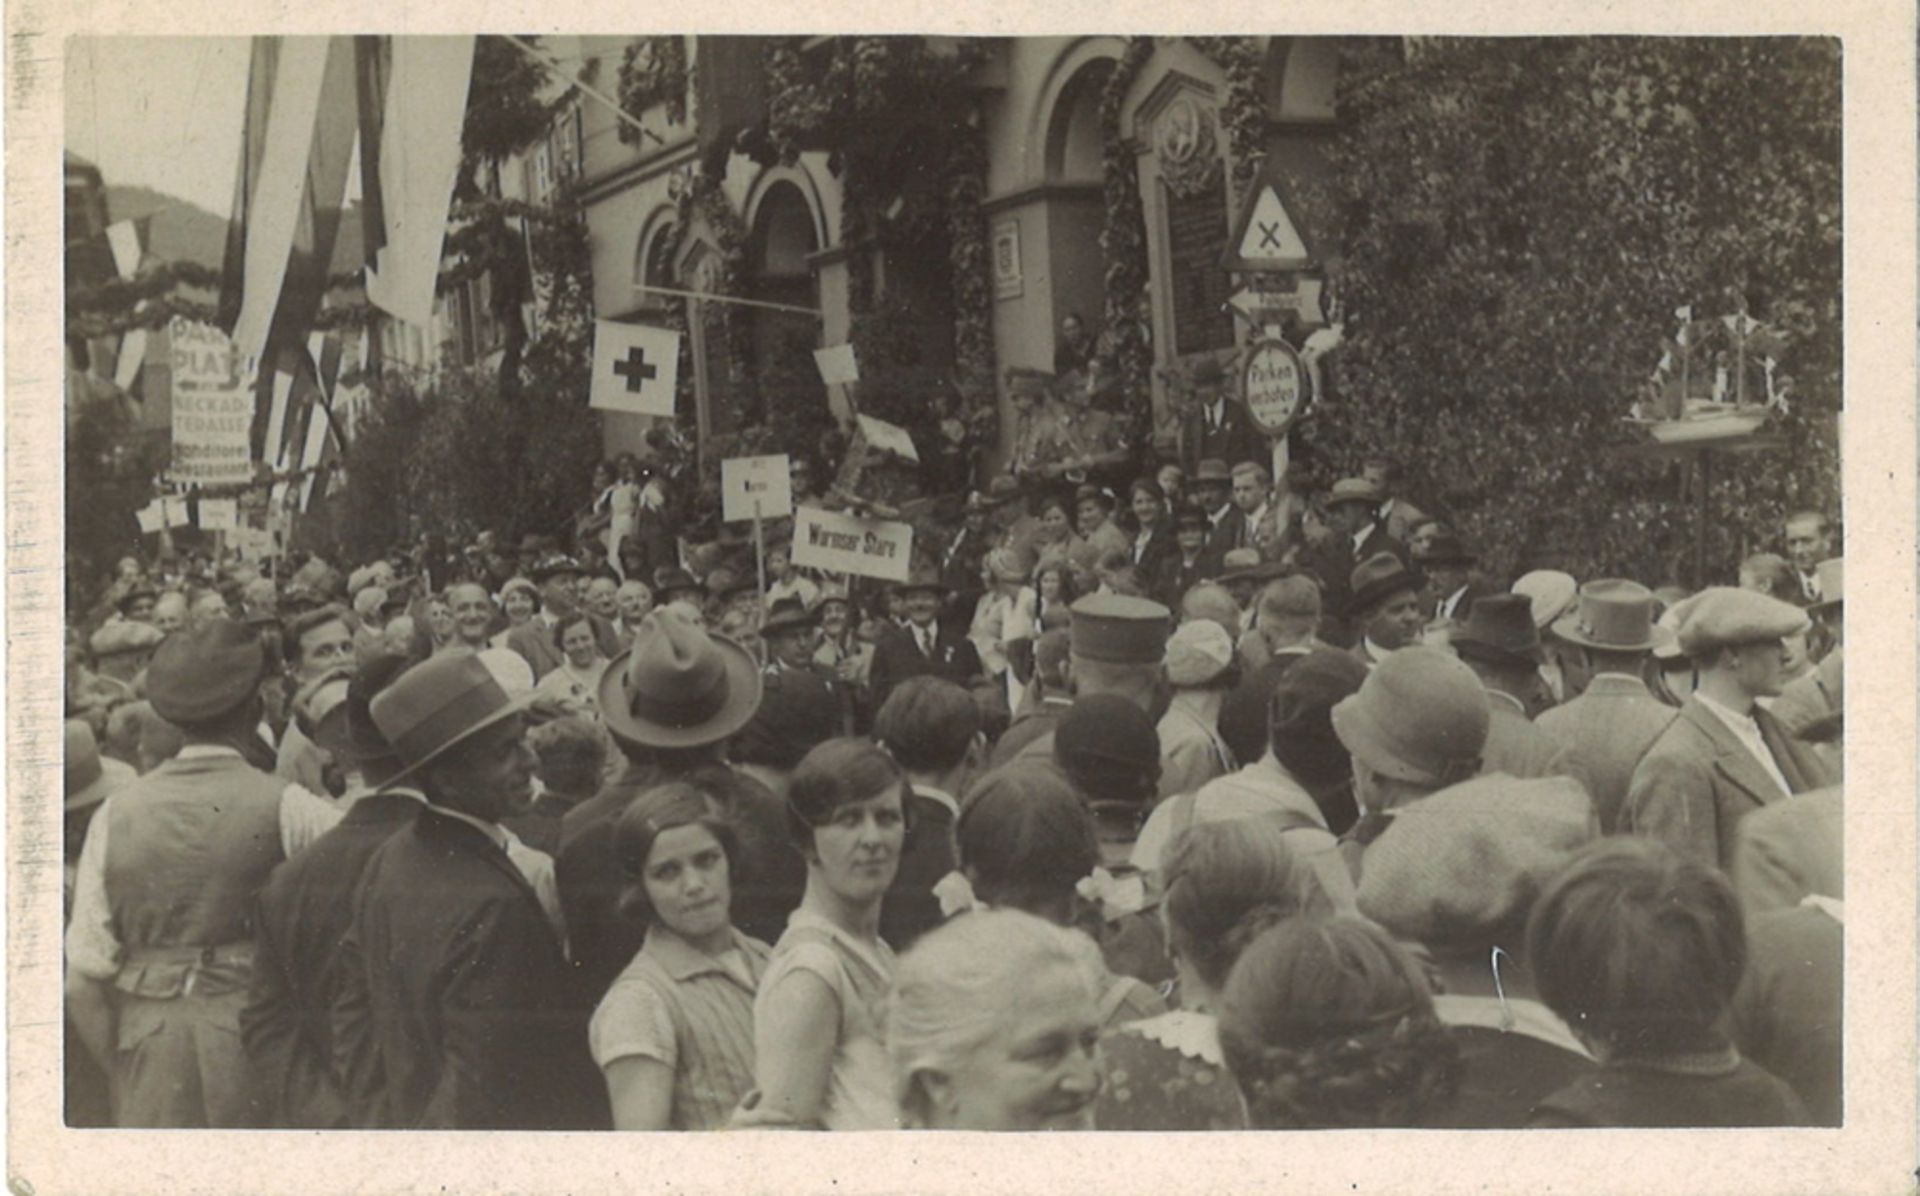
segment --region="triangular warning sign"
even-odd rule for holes
[[[1275,187],[1270,183],[1262,186],[1242,234],[1237,250],[1238,256],[1249,263],[1300,263],[1310,258],[1311,254],[1285,208]]]

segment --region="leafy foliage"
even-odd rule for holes
[[[1308,201],[1341,228],[1342,256],[1329,271],[1349,314],[1345,347],[1330,360],[1332,394],[1307,429],[1313,453],[1351,469],[1369,452],[1398,456],[1418,500],[1449,513],[1495,573],[1513,570],[1529,552],[1562,551],[1575,573],[1701,582],[1729,576],[1740,554],[1777,537],[1781,514],[1796,506],[1837,510],[1841,344],[1840,83],[1838,42],[1806,39],[1576,38],[1355,42],[1342,66],[1335,181]],[[1634,439],[1621,417],[1656,363],[1678,306],[1718,316],[1741,307],[1781,331],[1798,395],[1783,451],[1728,459],[1715,471],[1706,578],[1687,577],[1693,519],[1672,467],[1635,461],[1613,451]]]
[[[657,35],[637,38],[627,46],[619,72],[617,98],[627,112],[637,114],[657,104],[663,104],[670,121],[681,124],[686,120],[689,73],[684,37],[679,35]],[[616,131],[623,144],[638,145],[642,138],[640,131],[621,121]]]
[[[572,103],[576,90],[570,87],[552,98],[541,98],[550,80],[550,70],[503,37],[482,35],[476,38],[472,78],[462,132],[462,157],[455,198],[472,199],[484,192],[486,173],[515,154],[524,151],[546,136],[556,115]],[[521,40],[538,49],[539,37],[521,34]]]

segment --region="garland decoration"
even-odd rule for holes
[[[658,35],[638,38],[627,46],[619,72],[617,97],[624,110],[637,114],[657,104],[664,105],[667,118],[677,125],[686,121],[689,74],[684,36]],[[637,145],[642,137],[641,132],[622,121],[616,127],[621,143]]]
[[[1099,110],[1103,147],[1103,195],[1105,220],[1099,240],[1105,267],[1105,305],[1106,339],[1118,371],[1129,415],[1137,430],[1152,427],[1150,375],[1153,354],[1137,323],[1138,302],[1149,279],[1144,216],[1138,181],[1137,150],[1131,140],[1121,136],[1120,114],[1125,95],[1154,51],[1154,39],[1149,36],[1131,36],[1102,89]]]

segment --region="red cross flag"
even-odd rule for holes
[[[674,414],[680,334],[671,330],[598,319],[596,323],[590,407],[605,410],[670,417]]]

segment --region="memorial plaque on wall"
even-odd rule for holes
[[[1229,276],[1221,264],[1230,236],[1224,177],[1191,196],[1182,196],[1170,188],[1164,191],[1170,269],[1168,292],[1171,299],[1174,354],[1178,356],[1234,346],[1233,316],[1224,307],[1231,294]]]

